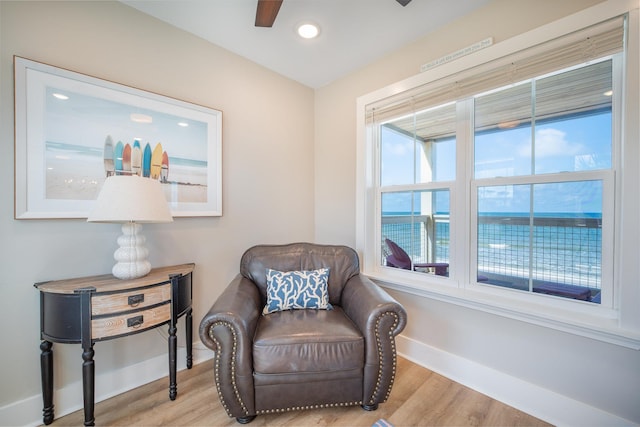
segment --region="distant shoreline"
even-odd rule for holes
[[[541,217],[548,218],[585,218],[602,219],[602,213],[587,212],[573,213],[569,212],[563,213],[558,213],[554,212],[550,213],[540,212],[542,213],[534,213],[534,217],[541,218]],[[529,217],[529,213],[517,212],[481,212],[478,216],[489,217]],[[414,212],[414,213],[403,211],[384,211],[381,216],[409,216],[413,215],[415,216],[428,215],[420,212]],[[450,212],[436,212],[429,215],[440,216],[449,216]]]

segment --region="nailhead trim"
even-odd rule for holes
[[[213,333],[214,327],[221,326],[228,328],[232,335],[233,342],[231,356],[231,381],[235,396],[246,416],[250,415],[250,414],[242,400],[236,383],[235,366],[235,362],[237,347],[237,334],[230,322],[224,321],[217,321],[212,324],[209,330],[209,336],[215,343],[218,350],[214,353],[215,357],[215,361],[214,370],[216,387],[218,391],[218,395],[222,405],[227,413],[229,417],[233,417],[223,397],[220,384],[220,378],[219,374],[220,370],[221,353],[221,344],[216,338]]]
[[[256,415],[260,415],[269,414],[279,413],[302,410],[316,409],[336,407],[344,407],[351,406],[362,405],[362,401],[357,401],[355,402],[334,403],[326,404],[318,404],[314,405],[298,406],[285,408],[281,408],[260,410],[256,411]]]
[[[399,321],[397,313],[388,311],[381,314],[376,321],[375,334],[379,358],[379,365],[378,374],[376,382],[376,386],[369,400],[369,404],[372,405],[375,403],[375,398],[379,391],[381,384],[383,372],[383,362],[384,356],[382,346],[382,342],[380,338],[380,332],[379,330],[380,324],[384,317],[390,315],[395,319],[388,333],[391,345],[392,352],[391,356],[393,360],[392,367],[392,373],[388,388],[385,395],[383,402],[387,400],[390,394],[395,377],[396,371],[396,354],[395,341],[393,338],[393,331],[396,327]]]

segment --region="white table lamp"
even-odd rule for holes
[[[117,241],[120,247],[114,252],[114,258],[117,262],[112,269],[113,276],[122,279],[131,279],[145,276],[152,269],[147,257],[149,252],[145,246],[145,237],[140,234],[141,223],[160,223],[173,221],[169,208],[160,183],[156,180],[137,176],[118,175],[107,177],[94,207],[88,217],[87,222],[109,222],[122,223],[122,235],[118,237]]]

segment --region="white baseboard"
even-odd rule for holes
[[[444,351],[401,335],[396,338],[398,353],[403,357],[463,385],[524,412],[557,426],[579,426],[583,427],[618,426],[631,426],[635,423],[573,399],[472,361]]]
[[[164,354],[121,369],[104,373],[96,376],[95,399],[96,403],[161,378],[168,376],[168,355]],[[10,404],[0,408],[0,425],[7,426],[36,426],[42,424],[43,397],[39,394]],[[83,408],[82,382],[79,381],[54,390],[54,405],[55,417],[58,418]],[[198,364],[212,358],[214,353],[206,348],[199,341],[193,343],[193,364]],[[186,349],[181,347],[177,352],[177,371],[186,369]],[[168,398],[168,385],[167,387],[167,400]]]

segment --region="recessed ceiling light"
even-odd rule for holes
[[[184,122],[178,122],[178,126],[183,127],[188,127],[189,125],[188,123]]]
[[[131,113],[130,118],[133,122],[140,123],[151,123],[153,122],[153,118],[149,115],[136,113]]]
[[[56,98],[62,100],[68,100],[69,98],[69,97],[63,94],[59,93],[53,93],[52,95]]]
[[[316,24],[307,22],[300,24],[297,28],[297,33],[302,37],[306,39],[310,39],[314,38],[318,36],[320,31],[319,26]]]

